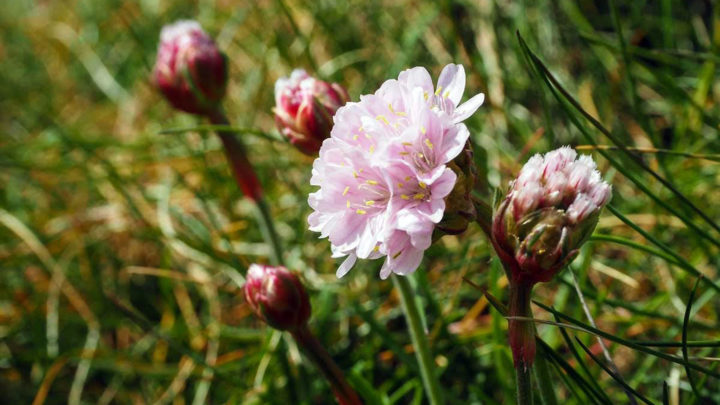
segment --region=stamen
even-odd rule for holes
[[[402,250],[398,252],[392,256],[392,259],[396,259],[397,257],[401,255],[402,251]]]
[[[425,189],[427,188],[427,184],[423,182],[419,182],[418,184],[421,188]]]
[[[429,139],[425,139],[425,144],[429,147],[427,148],[433,149],[434,145],[433,144]]]
[[[343,196],[347,195],[348,192],[350,187],[348,186],[346,186],[342,194]]]
[[[426,128],[424,126],[420,126],[420,130],[423,135],[426,134]]]
[[[375,118],[378,120],[382,121],[387,125],[389,125],[389,123],[387,119],[384,115],[379,115]]]
[[[355,212],[360,215],[364,215],[368,213],[365,210],[359,209]]]
[[[375,203],[375,201],[373,200],[369,200],[364,203],[368,206],[373,206]]]
[[[413,198],[416,200],[421,200],[425,198],[425,194],[421,193],[418,193],[413,196]]]
[[[372,185],[377,185],[378,183],[377,181],[373,180],[366,180],[366,183]]]
[[[438,87],[435,92],[435,95],[439,95],[440,94],[442,90],[442,86],[438,86]]]
[[[409,200],[409,196],[405,194],[401,194],[401,199],[405,200]]]

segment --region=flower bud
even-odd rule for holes
[[[192,114],[205,115],[216,111],[225,94],[227,81],[227,59],[218,49],[214,41],[201,27],[196,21],[185,20],[163,27],[161,32],[157,58],[153,73],[154,83],[173,107]]]
[[[256,264],[252,264],[248,270],[246,282],[244,290],[246,299],[253,310],[262,320],[275,329],[293,331],[305,325],[310,317],[311,309],[309,298],[304,286],[296,274],[281,266],[276,267]]]
[[[317,155],[323,140],[330,136],[333,123],[332,119],[337,109],[345,104],[350,98],[343,87],[335,83],[331,84],[311,77],[303,69],[295,69],[289,78],[280,78],[275,85],[275,94],[276,104],[274,111],[277,125],[279,129],[286,138],[302,152],[311,156]]]
[[[516,180],[510,183],[510,190],[494,214],[492,232],[494,247],[515,281],[527,282],[531,285],[535,283],[549,281],[554,275],[574,258],[579,248],[590,235],[596,226],[601,208],[608,202],[611,196],[611,186],[602,180],[594,162],[590,156],[577,156],[576,152],[568,147],[562,147],[543,156],[535,155],[525,164]]]

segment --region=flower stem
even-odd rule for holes
[[[361,405],[362,403],[357,394],[349,384],[345,378],[343,373],[325,349],[322,344],[310,331],[305,325],[291,332],[294,338],[307,355],[316,365],[331,385],[334,394],[340,405]]]
[[[237,183],[242,192],[256,204],[262,234],[272,250],[271,263],[283,266],[282,249],[267,202],[264,198],[261,184],[255,171],[247,156],[245,147],[233,131],[227,130],[218,130],[217,134],[223,143],[225,153]],[[207,116],[212,125],[229,125],[229,121],[223,111],[217,111]]]
[[[434,365],[425,330],[423,328],[420,316],[420,309],[415,298],[412,288],[406,276],[399,276],[393,275],[392,280],[400,294],[402,305],[404,311],[415,352],[419,365],[422,381],[429,397],[429,404],[434,405],[442,403],[440,386],[436,375],[434,372]]]
[[[535,328],[532,321],[524,319],[510,319],[508,332],[510,345],[517,377],[517,399],[519,405],[532,405],[533,401],[530,375],[536,350],[535,341]],[[510,287],[509,315],[515,317],[532,318],[532,312],[530,307],[532,284],[527,282],[519,281],[512,281]]]
[[[517,405],[532,405],[533,403],[531,380],[531,371],[529,367],[516,367],[517,389]]]

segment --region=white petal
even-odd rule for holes
[[[338,268],[336,272],[336,276],[337,278],[341,278],[349,272],[350,270],[354,265],[357,259],[357,257],[354,253],[350,253],[347,258]]]
[[[458,105],[462,97],[464,90],[466,79],[464,69],[462,65],[449,64],[444,68],[439,76],[437,94],[443,98],[452,101],[454,105]]]
[[[457,107],[453,115],[453,122],[458,123],[463,121],[468,118],[484,103],[485,97],[484,93],[479,93],[473,97]]]

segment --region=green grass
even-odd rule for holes
[[[367,403],[421,404],[427,401],[397,292],[378,276],[380,262],[363,262],[338,281],[328,242],[306,228],[311,160],[280,139],[272,115],[274,81],[299,66],[347,87],[354,101],[410,66],[426,66],[435,78],[446,63],[463,63],[469,76],[466,95],[485,92],[486,103],[468,122],[487,201],[496,187],[504,187],[530,156],[568,143],[591,153],[615,189],[611,207],[603,212],[597,230],[574,263],[553,282],[536,287],[534,313],[550,373],[560,403],[668,403],[699,404],[719,402],[720,278],[720,83],[715,76],[720,57],[720,6],[708,1],[405,1],[323,1],[193,2],[120,1],[36,2],[18,0],[0,3],[0,283],[0,391],[7,403],[159,403],[325,404],[334,401],[326,383],[286,335],[275,333],[253,317],[240,291],[248,264],[268,261],[270,247],[265,244],[251,203],[240,196],[218,143],[199,119],[173,111],[154,90],[149,79],[161,26],[180,18],[196,18],[215,38],[230,59],[230,85],[225,107],[234,126],[240,128],[265,188],[289,267],[301,272],[312,293],[313,315],[310,325]],[[420,269],[411,279],[421,305],[445,400],[450,403],[514,404],[514,373],[500,303],[508,297],[503,272],[478,226],[461,235],[442,239],[428,250]],[[601,336],[614,363],[608,363],[597,337]]]

